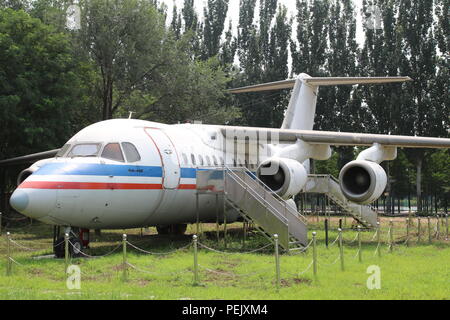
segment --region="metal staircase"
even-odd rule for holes
[[[366,205],[359,205],[348,200],[341,191],[339,181],[331,175],[309,175],[305,190],[306,193],[316,193],[325,194],[327,197],[338,205],[352,216],[360,223],[366,227],[372,228],[376,226],[377,220],[377,211],[370,206]]]
[[[253,222],[258,229],[269,238],[273,240],[273,235],[277,234],[279,238],[279,244],[286,250],[294,250],[300,247],[307,245],[307,222],[306,218],[299,214],[296,208],[291,207],[288,203],[275,194],[249,170],[245,168],[225,168],[223,176],[224,182],[223,190],[224,190],[226,204],[239,211],[244,218],[248,221]]]

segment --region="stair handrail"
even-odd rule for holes
[[[228,172],[232,172],[231,178],[235,180],[235,182],[248,192],[250,191],[255,199],[265,206],[271,209],[276,216],[285,223],[288,223],[288,219],[277,209],[269,202],[256,191],[252,188],[243,180],[231,170]]]
[[[307,223],[307,219],[296,210],[294,215],[292,208],[288,206],[286,201],[283,199],[271,189],[261,180],[252,172],[247,168],[245,167],[241,167],[231,168],[227,166],[224,166],[225,170],[232,173],[234,175],[239,179],[241,179],[233,172],[233,168],[235,170],[239,170],[251,175],[255,180],[257,182],[263,187],[265,194],[272,196],[277,200],[282,203],[285,209],[285,214],[281,214],[285,217],[286,217],[286,212],[297,218],[303,222],[303,223]]]

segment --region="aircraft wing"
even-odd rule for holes
[[[224,126],[219,128],[226,139],[232,139],[236,138],[243,141],[247,139],[254,140],[258,139],[260,142],[266,138],[270,143],[281,144],[290,144],[295,142],[299,139],[305,142],[313,144],[321,144],[337,146],[371,146],[376,143],[386,146],[391,146],[409,148],[450,148],[450,138],[434,138],[428,137],[406,136],[354,133],[301,130],[283,129],[258,128],[250,127],[228,127]]]
[[[18,157],[2,160],[0,160],[0,167],[5,166],[24,164],[29,163],[33,163],[39,160],[50,158],[54,157],[58,152],[61,149],[55,149],[53,150],[46,151],[44,152],[36,153]]]

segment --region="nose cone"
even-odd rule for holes
[[[12,208],[21,213],[29,217],[36,219],[42,218],[48,215],[55,208],[56,200],[56,190],[35,189],[19,188],[15,190],[10,199],[10,204]]]
[[[28,194],[23,190],[19,189],[15,191],[14,192],[10,199],[10,205],[17,211],[21,213],[24,213],[29,204],[29,199]]]

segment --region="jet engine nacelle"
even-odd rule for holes
[[[368,204],[373,202],[379,198],[385,190],[387,183],[387,175],[383,168],[377,163],[369,161],[356,160],[349,163],[343,167],[339,175],[340,186],[342,191],[347,198],[352,201],[361,204]]]
[[[284,158],[273,158],[265,161],[258,167],[257,174],[258,178],[263,182],[278,195],[284,199],[287,199],[299,193],[305,185],[307,181],[308,174],[305,168],[302,164],[295,160]]]

